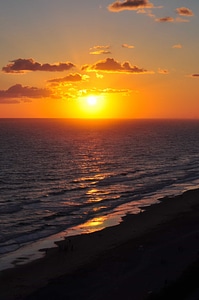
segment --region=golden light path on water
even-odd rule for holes
[[[156,197],[153,198],[149,198],[138,201],[135,201],[124,204],[116,208],[114,212],[110,214],[98,217],[96,217],[80,225],[74,227],[70,229],[66,230],[67,236],[70,236],[78,234],[84,234],[91,233],[97,231],[99,231],[107,227],[109,227],[117,225],[122,222],[123,217],[128,214],[137,214],[141,212],[143,208],[159,202]]]

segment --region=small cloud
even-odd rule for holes
[[[20,100],[28,102],[27,101],[27,99],[36,98],[44,98],[52,96],[52,94],[50,90],[48,89],[42,89],[34,87],[26,86],[22,86],[21,84],[17,84],[12,86],[8,89],[6,90],[0,90],[0,103],[19,103],[22,101]],[[2,100],[3,98],[3,102]]]
[[[171,17],[168,16],[166,17],[155,19],[156,22],[166,23],[167,22],[174,22],[174,19]]]
[[[104,77],[102,74],[100,74],[96,73],[96,78],[101,79]]]
[[[190,22],[190,20],[178,17],[178,18],[175,19],[175,22],[178,23],[185,23]]]
[[[168,16],[166,17],[155,19],[156,22],[167,22],[184,23],[189,22],[189,20],[184,18],[179,17],[175,18],[173,18]],[[187,17],[192,16],[194,15],[192,11],[188,8],[184,7],[181,7],[176,9],[176,13],[181,16],[185,16]]]
[[[131,49],[136,48],[132,45],[126,44],[122,44],[123,49],[124,48]]]
[[[136,66],[131,66],[129,62],[120,63],[112,58],[108,58],[105,60],[99,61],[97,62],[93,65],[84,65],[82,68],[82,70],[89,71],[98,71],[114,73],[127,73],[134,74],[149,73],[153,73],[150,71],[145,70],[147,69],[140,68]]]
[[[137,9],[137,14],[145,14],[150,17],[153,18],[155,18],[155,16],[152,12],[152,10],[148,9],[139,9],[138,11]],[[161,8],[159,7],[154,7],[157,8]]]
[[[180,44],[176,44],[172,46],[172,48],[177,49],[181,49],[182,47],[182,45]]]
[[[49,80],[48,81],[48,82],[53,83],[57,83],[70,82],[74,82],[81,81],[83,78],[83,76],[79,74],[75,73],[77,74],[70,74],[62,78],[57,78]]]
[[[193,10],[188,9],[190,8],[183,7],[179,7],[181,8],[177,8],[176,11],[177,14],[183,16],[193,16],[194,15],[192,11]]]
[[[167,69],[163,69],[159,68],[158,71],[159,74],[165,75],[169,74],[169,71]]]
[[[126,96],[127,95],[131,93],[133,91],[129,89],[118,89],[110,88],[100,89],[94,88],[92,89],[88,89],[78,90],[77,95],[81,97],[84,97],[91,94],[99,95],[112,94],[122,94]]]
[[[110,54],[111,54],[111,52],[106,50],[93,50],[95,51],[91,51],[90,54],[94,55],[107,54],[105,55]]]
[[[175,18],[169,17],[165,17],[156,19],[154,20],[157,22],[167,23],[165,22],[170,23],[168,22],[172,23],[185,23],[189,22],[189,20],[181,18],[178,18],[180,17],[173,19]]]
[[[131,90],[127,89],[119,89],[107,88],[100,91],[101,94],[126,94],[124,95],[130,94]]]
[[[74,67],[75,67],[75,65],[69,62],[55,64],[51,64],[47,63],[43,64],[36,62],[31,58],[29,59],[23,59],[19,58],[19,59],[14,60],[10,63],[4,67],[2,69],[3,72],[8,73],[23,73],[27,71],[42,71],[55,72],[59,72],[69,70]]]
[[[195,73],[197,74],[192,74],[191,77],[195,78],[199,78],[199,73]]]
[[[97,50],[106,49],[110,49],[110,45],[97,45],[92,47],[89,49],[92,50],[94,49]]]
[[[89,53],[94,55],[107,54],[111,54],[110,49],[109,51],[110,47],[109,45],[104,46],[102,45],[96,45],[98,46],[94,46],[88,50],[91,52]]]
[[[139,14],[147,14],[147,10],[146,10],[142,8],[143,9],[138,9],[137,12]]]
[[[126,0],[122,2],[120,1],[116,1],[111,4],[108,6],[108,10],[112,12],[118,12],[126,10],[137,10],[147,8],[152,8],[154,5],[147,0]]]

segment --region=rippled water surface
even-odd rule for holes
[[[23,245],[71,228],[77,225],[81,225],[91,231],[107,225],[107,220],[137,209],[143,198],[151,203],[158,197],[180,193],[184,190],[198,186],[199,180],[199,121],[165,121],[139,120],[133,121],[87,120],[52,120],[0,119],[0,254],[15,251]]]

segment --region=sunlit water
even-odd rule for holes
[[[41,242],[35,244],[31,243],[42,240],[43,246],[53,244],[53,240],[69,235],[97,230],[109,226],[117,224],[126,213],[137,213],[142,205],[149,205],[161,197],[178,194],[188,189],[199,187],[199,121],[149,121],[139,120],[133,121],[87,120],[32,120],[0,119],[0,269],[4,267],[4,263],[10,256],[14,260],[23,248],[35,250],[34,244],[41,246]]]

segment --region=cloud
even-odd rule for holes
[[[43,64],[36,62],[31,58],[29,59],[23,59],[19,58],[19,59],[14,60],[10,63],[4,67],[2,69],[3,72],[8,73],[23,73],[26,71],[41,71],[56,72],[60,72],[69,70],[74,67],[75,67],[75,65],[69,62],[55,64],[51,64],[47,63]]]
[[[191,77],[198,78],[199,78],[199,73],[195,73],[197,74],[192,74]]]
[[[117,12],[125,10],[136,10],[144,8],[150,8],[154,5],[147,0],[126,0],[122,2],[120,1],[116,1],[114,2],[108,6],[109,11],[113,12]]]
[[[22,101],[27,101],[27,99],[36,98],[43,98],[52,96],[51,93],[52,92],[48,89],[42,89],[34,87],[24,86],[20,85],[22,84],[17,84],[12,86],[6,90],[0,90],[0,103],[19,103]]]
[[[178,17],[178,18],[175,19],[175,22],[178,23],[185,23],[190,22],[190,20]]]
[[[62,78],[57,78],[49,80],[48,81],[48,82],[53,83],[58,83],[69,82],[73,82],[82,81],[83,80],[83,76],[77,73],[75,74],[70,74]]]
[[[95,51],[90,51],[90,54],[94,55],[107,54],[105,55],[110,54],[111,54],[111,52],[107,50],[93,50]]]
[[[88,50],[90,51],[89,53],[94,55],[107,54],[111,54],[110,49],[109,51],[110,47],[109,45],[103,46],[104,45],[100,46],[102,45],[96,45],[98,46],[94,46]]]
[[[169,74],[169,71],[167,69],[163,69],[159,68],[158,71],[159,74],[165,75]]]
[[[155,19],[156,22],[161,22],[163,23],[166,22],[164,23],[169,22],[174,22],[174,19],[171,17],[168,16],[166,17]]]
[[[100,79],[104,78],[104,75],[96,73],[96,78]]]
[[[123,48],[131,49],[135,48],[133,45],[123,44],[122,45]]]
[[[183,7],[178,8],[176,9],[176,13],[182,16],[193,16],[194,15],[192,11],[193,10],[188,9],[190,8]]]
[[[172,48],[177,49],[181,49],[182,47],[182,45],[180,44],[176,44],[172,46]]]
[[[94,49],[97,50],[106,49],[110,49],[110,45],[95,45],[97,46],[92,46],[94,47],[90,48],[90,50]]]
[[[173,23],[171,22],[176,23],[185,23],[189,22],[189,20],[181,18],[178,18],[180,17],[174,19],[174,18],[168,16],[166,17],[155,19],[156,22],[167,23],[165,22],[170,23],[168,22]]]
[[[189,20],[184,18],[179,17],[175,18],[173,18],[168,16],[166,17],[155,19],[156,22],[167,22],[184,23],[189,22]],[[192,16],[194,15],[192,11],[188,8],[184,7],[181,7],[176,9],[176,13],[181,16]]]
[[[155,16],[152,12],[152,10],[146,9],[148,10],[144,9],[139,9],[138,11],[137,9],[137,14],[145,14],[150,17],[153,18],[155,18]],[[157,8],[163,8],[161,7],[154,7]]]
[[[136,66],[131,66],[129,62],[120,63],[112,58],[107,58],[106,60],[102,60],[97,62],[93,65],[84,65],[82,68],[82,70],[89,71],[98,71],[114,73],[132,73],[136,74],[145,73],[153,73],[146,70],[147,69],[140,68]]]
[[[94,88],[92,89],[88,89],[78,90],[77,95],[80,97],[84,97],[91,94],[99,95],[114,94],[122,94],[126,96],[127,95],[131,93],[133,91],[129,89],[120,89],[110,88],[100,89]]]
[[[126,94],[126,95],[130,93],[132,91],[128,89],[120,89],[106,88],[107,89],[100,90],[98,91],[102,94]]]

